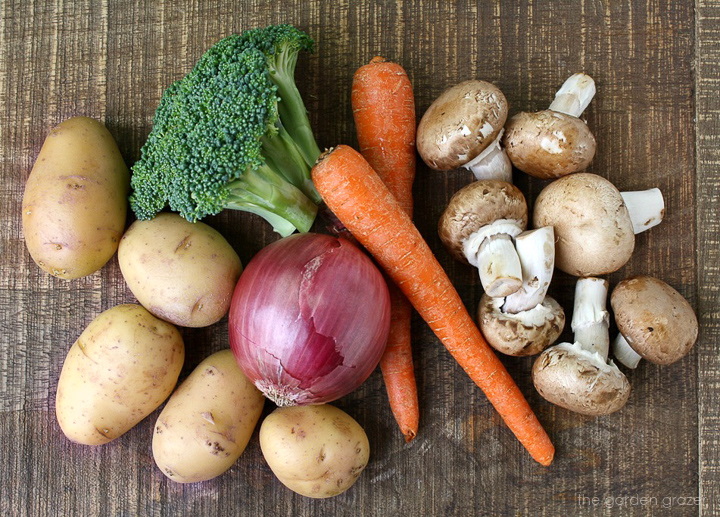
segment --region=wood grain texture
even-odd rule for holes
[[[720,356],[716,347],[720,340],[720,219],[717,208],[720,200],[720,107],[718,96],[720,77],[717,64],[720,60],[720,7],[717,3],[700,1],[697,6],[696,23],[696,82],[697,170],[696,186],[698,194],[697,226],[698,244],[698,293],[697,304],[701,327],[700,341],[704,345],[698,349],[699,457],[700,496],[702,515],[720,515],[720,486],[718,482],[720,475],[720,410],[717,405],[720,394]]]
[[[718,265],[718,63],[720,13],[714,2],[674,2],[670,0],[522,2],[420,1],[192,1],[164,2],[117,0],[65,2],[8,0],[0,5],[0,319],[0,514],[17,516],[72,515],[261,515],[265,516],[390,515],[691,515],[720,513],[720,413],[716,407],[720,389]],[[443,89],[472,76],[496,83],[507,95],[512,112],[545,108],[566,76],[583,69],[595,78],[599,92],[584,116],[598,139],[598,154],[590,169],[627,190],[660,187],[668,205],[663,225],[639,237],[632,261],[609,278],[612,285],[630,274],[654,274],[674,286],[696,306],[703,326],[696,350],[680,363],[664,368],[644,363],[628,375],[634,390],[628,406],[615,415],[593,419],[553,407],[536,395],[530,380],[531,359],[503,358],[554,440],[558,451],[555,464],[546,470],[532,462],[484,399],[417,316],[412,323],[422,412],[419,437],[409,445],[404,442],[389,411],[379,371],[359,390],[336,403],[363,424],[371,440],[372,459],[356,485],[343,495],[324,501],[307,500],[283,488],[265,464],[255,437],[242,457],[226,475],[209,482],[186,486],[170,483],[154,465],[149,445],[156,412],[120,439],[100,448],[81,447],[65,440],[54,417],[54,395],[65,352],[84,327],[102,310],[133,300],[114,259],[96,275],[71,282],[51,278],[36,267],[25,250],[18,217],[24,182],[49,128],[77,113],[98,118],[108,126],[129,165],[137,158],[163,89],[185,74],[206,48],[233,31],[287,21],[309,32],[317,43],[316,53],[300,57],[297,79],[321,147],[355,142],[349,97],[353,71],[379,53],[404,65],[415,87],[418,118]],[[478,278],[468,267],[453,261],[443,249],[434,227],[451,194],[471,180],[467,172],[435,173],[420,163],[415,188],[416,222],[472,311],[482,293]],[[225,213],[207,220],[228,238],[245,264],[261,247],[277,238],[263,221],[246,214]],[[188,347],[184,375],[211,352],[228,346],[225,321],[210,328],[182,330]],[[570,310],[575,279],[559,273],[550,292]],[[516,181],[531,201],[545,183],[517,174]]]

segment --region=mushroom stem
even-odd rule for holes
[[[477,180],[493,179],[512,183],[512,165],[509,158],[500,143],[504,132],[503,128],[493,142],[474,158],[461,166],[472,172]]]
[[[590,352],[598,352],[603,359],[607,361],[609,349],[609,314],[606,308],[606,302],[608,291],[608,280],[592,277],[578,279],[576,285],[573,315],[571,323],[571,327],[574,334],[574,340],[579,343],[586,350]]]
[[[580,116],[590,103],[596,92],[594,80],[589,75],[582,73],[576,73],[569,77],[557,92],[555,98],[549,107],[550,110],[567,114],[576,117]]]
[[[519,259],[510,236],[506,234],[497,234],[485,239],[481,244],[478,255],[478,267],[480,279],[485,292],[493,298],[506,296],[518,290],[522,284],[522,271]]]
[[[553,275],[555,251],[554,240],[554,229],[551,225],[541,228],[525,232],[516,237],[515,245],[522,269],[522,287],[517,291],[506,297],[503,307],[503,312],[516,313],[532,309],[543,302],[550,284]]]
[[[665,207],[664,200],[662,193],[657,187],[642,191],[636,191],[620,192],[629,213],[634,233],[639,234],[659,224],[663,219]]]
[[[463,243],[463,251],[470,264],[478,268],[480,278],[484,291],[492,298],[508,296],[522,287],[522,270],[519,258],[512,239],[521,233],[522,229],[519,221],[501,219],[483,227],[469,236]]]
[[[620,363],[629,368],[634,369],[638,366],[639,362],[642,358],[642,356],[636,352],[629,344],[625,338],[621,333],[618,333],[612,344],[612,350],[615,357]]]

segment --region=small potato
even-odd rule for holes
[[[152,444],[153,456],[158,467],[171,480],[182,483],[205,481],[221,475],[231,467],[244,451],[261,415],[265,399],[261,393],[247,378],[239,367],[230,349],[213,354],[200,363],[170,398],[156,422]]]
[[[27,248],[31,256],[41,269],[59,278],[74,279],[89,275],[102,268],[116,251],[126,223],[129,171],[112,136],[102,123],[88,117],[72,117],[51,130],[44,143],[26,183],[22,205],[22,225]]]
[[[126,282],[138,301],[154,315],[177,325],[187,327],[205,327],[218,321],[228,312],[234,288],[243,269],[238,255],[220,233],[202,222],[191,223],[174,213],[161,213],[151,220],[134,222],[122,238],[118,252],[119,265]]]
[[[301,495],[314,498],[324,498],[338,495],[352,486],[368,462],[369,454],[369,443],[366,433],[354,419],[338,408],[328,405],[280,407],[265,418],[260,428],[259,437],[262,452],[272,471],[285,486]]]
[[[127,304],[114,307],[98,315],[81,334],[68,352],[59,379],[56,398],[56,415],[63,433],[72,441],[88,445],[104,444],[122,435],[162,404],[175,387],[184,361],[184,344],[179,331],[172,325],[156,318],[139,305]]]

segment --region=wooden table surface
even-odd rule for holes
[[[439,1],[228,1],[202,2],[6,0],[0,8],[0,319],[0,514],[4,516],[187,515],[329,516],[342,515],[422,516],[475,515],[720,515],[720,400],[719,225],[720,166],[719,114],[720,6],[713,1],[633,0],[451,2]],[[27,176],[49,128],[72,115],[87,115],[103,121],[115,137],[128,164],[137,159],[162,90],[185,74],[206,48],[228,34],[264,24],[292,22],[316,39],[316,53],[300,57],[297,78],[321,147],[356,142],[348,95],[353,71],[378,53],[405,65],[415,87],[418,118],[443,89],[466,78],[483,78],[502,88],[513,112],[544,108],[565,78],[578,70],[594,76],[598,91],[585,116],[598,141],[598,153],[589,170],[609,178],[622,190],[660,187],[668,205],[663,225],[639,236],[632,261],[608,278],[612,286],[628,275],[646,273],[666,280],[690,300],[701,321],[700,339],[690,356],[666,368],[643,363],[628,375],[634,391],[625,409],[608,417],[590,418],[551,406],[537,395],[530,380],[531,358],[502,358],[557,445],[556,462],[547,469],[530,459],[484,398],[416,315],[412,325],[422,413],[418,439],[405,445],[392,418],[378,371],[356,392],[336,402],[366,428],[372,447],[371,461],[357,483],[346,493],[329,500],[312,500],[293,494],[278,482],[264,462],[255,436],[241,459],[222,478],[186,486],[170,482],[154,465],[149,444],[157,411],[117,441],[95,449],[70,443],[61,433],[53,413],[59,370],[68,348],[91,319],[116,304],[134,301],[114,259],[96,275],[69,282],[49,277],[36,267],[25,249],[20,224],[20,203]],[[437,220],[452,193],[471,180],[467,172],[436,173],[419,164],[415,188],[417,224],[473,312],[481,293],[476,274],[447,255],[434,231]],[[206,220],[227,236],[245,263],[262,247],[277,238],[263,221],[247,214],[227,213]],[[184,376],[205,356],[228,345],[225,321],[208,329],[184,330],[187,352]],[[558,273],[551,291],[570,311],[574,279]],[[544,185],[517,172],[516,182],[531,200]]]

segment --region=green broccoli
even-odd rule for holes
[[[304,103],[293,78],[300,50],[313,51],[313,41],[307,34],[289,25],[275,25],[229,36],[212,46],[185,77],[172,84],[163,94],[155,114],[152,129],[141,151],[141,156],[132,168],[130,205],[138,219],[150,219],[167,206],[188,220],[195,221],[227,209],[243,210],[261,215],[284,237],[296,230],[308,232],[314,220],[320,198],[311,181],[310,170],[320,153],[311,128]]]

